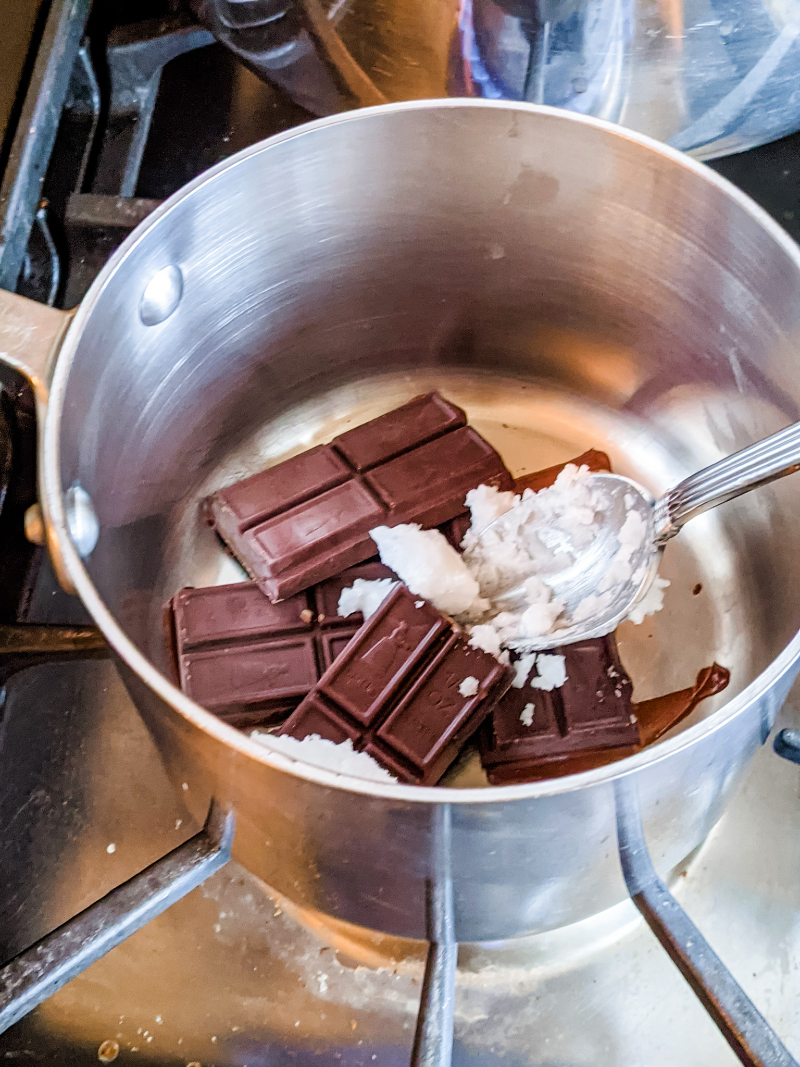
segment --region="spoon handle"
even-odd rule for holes
[[[677,533],[688,520],[727,501],[758,487],[800,470],[800,421],[688,477],[657,500],[654,507],[655,544],[662,545]]]

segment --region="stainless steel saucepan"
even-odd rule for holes
[[[203,495],[435,386],[460,405],[518,473],[549,465],[593,446],[609,451],[616,469],[659,493],[685,475],[800,418],[800,252],[764,213],[724,180],[669,148],[590,118],[524,104],[440,100],[378,107],[319,121],[256,145],[200,176],[148,218],[114,254],[74,316],[0,293],[0,356],[24,370],[36,388],[42,418],[41,493],[52,556],[65,583],[72,583],[115,651],[126,682],[162,753],[172,781],[200,821],[214,798],[237,813],[234,857],[292,901],[350,922],[413,938],[426,936],[426,887],[445,871],[452,880],[455,936],[461,941],[494,939],[567,925],[626,897],[616,846],[614,784],[622,775],[637,788],[649,845],[659,870],[667,875],[706,837],[755,749],[763,743],[798,669],[800,650],[800,496],[789,478],[693,521],[670,554],[666,608],[640,625],[620,629],[620,648],[639,700],[691,684],[699,668],[715,660],[731,669],[731,687],[697,711],[676,735],[627,760],[584,774],[515,787],[483,788],[468,760],[448,790],[375,784],[296,764],[225,725],[181,693],[169,680],[161,624],[164,602],[179,586],[229,580],[237,575],[198,512]]]

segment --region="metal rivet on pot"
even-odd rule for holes
[[[26,510],[23,517],[23,527],[25,536],[28,541],[35,545],[42,546],[45,541],[45,532],[44,521],[41,506],[38,502],[29,506]]]
[[[140,317],[144,325],[152,326],[163,322],[173,313],[181,299],[183,286],[182,273],[176,265],[170,265],[156,272],[145,287],[139,306]]]
[[[99,535],[99,525],[90,496],[78,483],[74,483],[64,494],[64,504],[67,523],[71,539],[79,555],[83,558],[89,556],[96,546]]]

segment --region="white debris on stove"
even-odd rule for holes
[[[479,684],[478,679],[472,676],[468,676],[459,684],[458,691],[462,697],[469,697],[473,696],[478,692]]]
[[[350,738],[339,744],[322,738],[317,734],[311,734],[301,740],[288,736],[280,736],[253,729],[249,736],[267,747],[293,758],[327,770],[360,778],[383,782],[397,782],[395,778],[366,753],[355,751]]]
[[[665,589],[670,586],[670,581],[657,576],[640,601],[636,603],[625,618],[635,624],[641,624],[646,616],[651,615],[662,609]]]
[[[545,691],[551,691],[564,685],[567,679],[564,655],[558,654],[539,653],[536,659],[536,668],[537,674],[531,680],[531,687]]]
[[[347,617],[358,612],[362,613],[365,620],[375,613],[381,604],[398,583],[389,578],[370,580],[356,578],[352,586],[344,587],[340,594],[337,610],[340,617]]]
[[[382,562],[396,573],[412,593],[422,597],[440,611],[464,619],[476,619],[488,610],[490,604],[481,598],[478,583],[468,569],[463,559],[439,530],[424,530],[417,524],[404,524],[393,527],[380,526],[369,532],[378,547]]]
[[[537,655],[536,651],[521,656],[513,663],[513,667],[515,676],[511,683],[512,687],[522,689],[526,683],[536,661]]]

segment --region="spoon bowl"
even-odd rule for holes
[[[522,612],[521,633],[505,643],[519,652],[544,650],[608,634],[640,607],[655,579],[663,547],[691,518],[763,485],[800,470],[800,421],[691,475],[657,500],[633,480],[606,472],[586,474],[581,483],[583,507],[579,510],[562,507],[562,515],[538,508],[535,493],[483,528],[478,539],[484,557],[495,555],[501,560],[490,597],[495,612]],[[501,563],[511,545],[512,567]],[[540,626],[543,606],[548,609],[549,623]],[[531,625],[526,625],[526,614],[531,610]]]
[[[588,542],[577,545],[571,531],[558,526],[538,524],[524,501],[489,524],[479,536],[484,544],[538,538],[552,553],[550,564],[543,571],[540,552],[531,551],[529,572],[518,571],[516,581],[491,598],[496,611],[523,612],[531,603],[526,581],[535,575],[552,591],[553,601],[564,605],[552,633],[510,640],[509,646],[520,651],[542,651],[579,640],[603,636],[614,630],[645,596],[657,573],[661,552],[655,543],[654,500],[647,490],[629,478],[604,472],[586,475],[586,483],[591,492],[596,510]],[[632,511],[640,520],[641,539],[625,545],[619,538]]]

